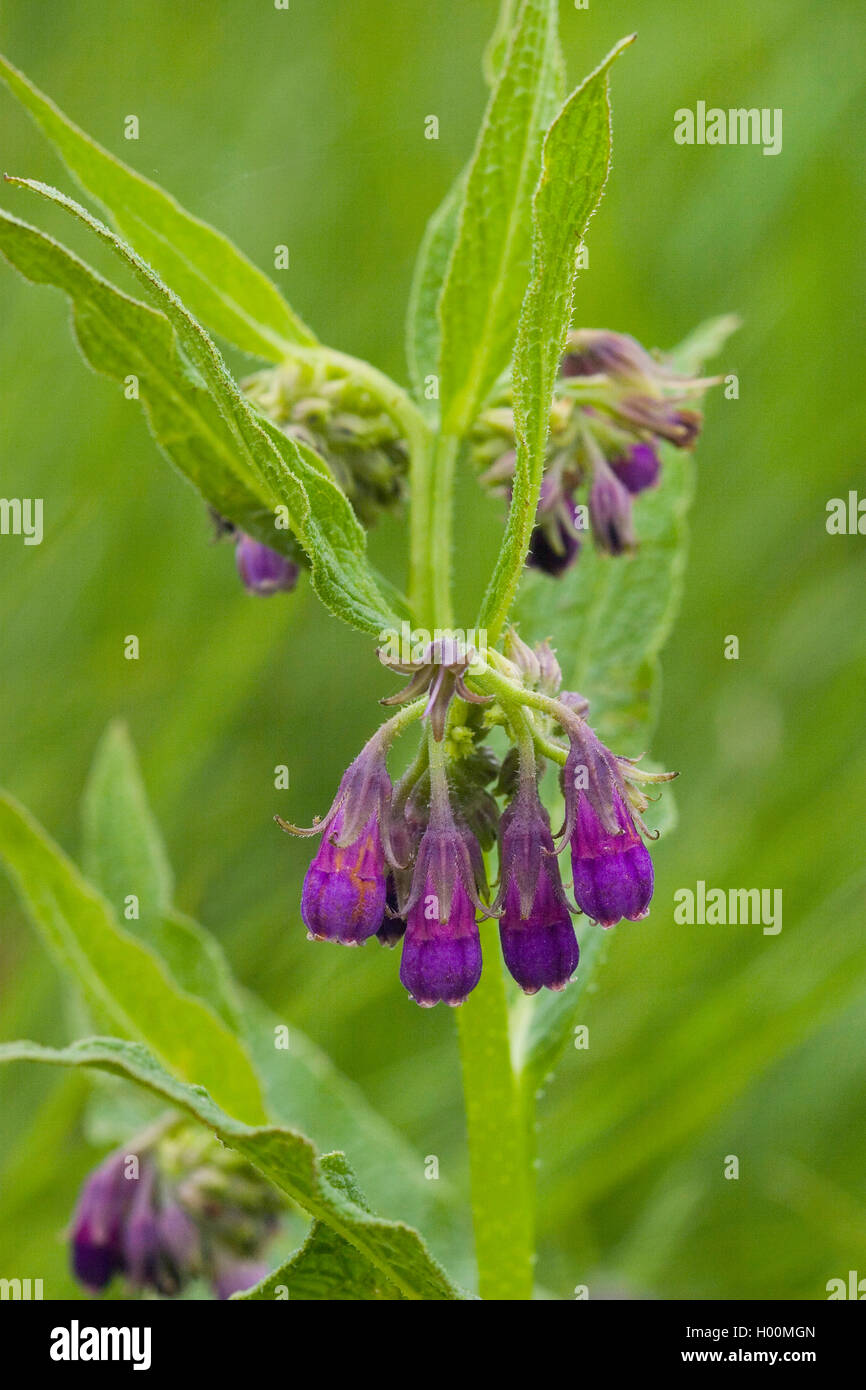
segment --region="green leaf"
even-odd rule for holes
[[[438,414],[438,403],[426,399],[426,378],[437,375],[440,355],[439,304],[457,234],[469,170],[464,168],[428,223],[415,265],[407,313],[407,360],[415,393],[426,412],[433,418]],[[485,50],[483,64],[485,79],[490,87],[495,85],[507,56],[517,19],[520,0],[502,0],[496,27]],[[556,44],[556,94],[560,100],[564,82],[561,55]]]
[[[154,952],[123,929],[106,901],[30,815],[8,795],[0,794],[0,852],[25,908],[59,962],[81,986],[86,1002],[126,1036],[147,1042],[167,1066],[186,1080],[201,1083],[232,1113],[257,1121],[265,1114],[259,1081],[243,1045],[209,1007],[174,984]],[[127,893],[134,893],[137,886],[130,884]]]
[[[172,905],[174,889],[173,875],[161,834],[149,807],[137,759],[125,723],[116,721],[109,725],[96,750],[83,796],[83,822],[84,836],[83,865],[86,876],[105,894],[116,912],[121,912],[125,895],[135,891],[139,904],[139,919],[135,927],[145,937]]]
[[[222,234],[185,211],[169,194],[116,159],[75,125],[11,63],[0,54],[0,77],[38,124],[77,181],[107,209],[118,229],[138,252],[176,289],[197,317],[219,335],[248,353],[278,362],[293,344],[312,345],[316,338],[291,309],[273,283]]]
[[[580,961],[575,978],[563,991],[542,991],[536,996],[521,995],[511,1010],[514,1067],[529,1103],[549,1077],[573,1036],[574,1030],[585,1008],[585,995],[597,969],[603,963],[610,937],[603,928],[593,925],[580,930]]]
[[[161,329],[152,327],[150,349],[163,333],[161,367],[172,362],[176,374],[168,380],[157,370],[157,391],[148,404],[156,435],[185,472],[191,467],[197,484],[209,499],[214,490],[226,499],[225,515],[278,549],[285,532],[274,527],[275,507],[286,506],[290,526],[312,560],[314,586],[328,609],[353,626],[376,635],[396,621],[366,562],[366,537],[346,498],[329,475],[326,464],[311,450],[294,442],[252,408],[228,372],[213,341],[174,295],[136,253],[78,204],[45,185],[22,180],[8,180],[40,194],[80,219],[131,268],[165,315],[208,390],[196,397],[197,417],[190,421],[187,397],[193,381]],[[84,355],[99,369],[116,376],[125,352],[126,374],[136,350],[105,316],[106,296],[122,297],[62,246],[5,213],[0,213],[0,249],[28,279],[57,285],[71,295],[78,311],[80,302],[98,311],[93,317],[76,312],[76,327]],[[179,408],[183,425],[179,442],[171,429]],[[215,453],[219,458],[216,489],[209,473]],[[165,420],[159,413],[167,390],[171,413]],[[250,514],[251,526],[240,521],[241,514]],[[208,428],[199,436],[202,415]]]
[[[540,489],[554,387],[572,313],[576,269],[575,256],[588,224],[602,197],[610,165],[611,140],[608,68],[633,38],[622,40],[569,98],[547,133],[544,144],[541,176],[533,199],[534,231],[532,276],[521,311],[513,364],[516,459],[513,494],[503,545],[483,603],[479,622],[492,642],[501,632],[523,571]]]
[[[210,396],[180,356],[174,333],[164,316],[120,292],[52,238],[0,210],[0,251],[28,281],[62,289],[72,301],[74,334],[85,359],[94,370],[120,383],[132,376],[137,377],[139,397],[155,439],[174,465],[215,509],[242,528],[278,547],[286,533],[274,531],[272,506],[266,490],[242,472],[231,435]]]
[[[493,87],[498,79],[507,56],[509,46],[517,19],[520,0],[500,0],[500,6],[496,24],[484,51],[482,65],[485,80],[489,87]]]
[[[257,997],[244,993],[242,1003],[244,1036],[258,1073],[263,1079],[269,1116],[309,1134],[320,1148],[346,1148],[372,1202],[381,1209],[393,1205],[412,1224],[429,1231],[436,1253],[463,1278],[469,1278],[467,1240],[454,1189],[444,1175],[434,1182],[426,1179],[423,1155],[371,1104],[358,1086],[335,1066],[331,1058],[294,1025],[287,1024]],[[277,1029],[286,1030],[286,1046],[277,1046]]]
[[[126,928],[161,957],[175,982],[184,990],[210,1004],[228,1026],[236,1031],[240,1021],[239,994],[220,946],[211,934],[173,906],[174,880],[162,836],[149,805],[136,754],[125,724],[117,721],[109,725],[97,749],[83,797],[84,846],[83,865],[86,877],[106,896],[117,914],[121,914],[126,894],[136,892],[140,916]]]
[[[727,314],[707,320],[701,324],[669,354],[672,363],[676,370],[686,375],[698,373],[706,362],[718,354],[732,335],[741,325],[741,319],[735,314]]]
[[[238,1301],[286,1300],[370,1301],[403,1300],[403,1294],[368,1260],[359,1260],[356,1248],[321,1221],[315,1221],[302,1247],[287,1261],[254,1288],[232,1296]],[[342,1152],[322,1155],[320,1167],[330,1184],[342,1192],[358,1207],[368,1212],[370,1208],[357,1182],[354,1172]]]
[[[286,1195],[347,1243],[405,1298],[439,1301],[465,1298],[428,1253],[418,1232],[405,1224],[375,1216],[357,1201],[346,1181],[332,1166],[324,1171],[311,1141],[292,1130],[270,1126],[253,1128],[223,1112],[201,1085],[188,1086],[172,1077],[141,1045],[111,1038],[97,1038],[81,1041],[61,1050],[23,1042],[0,1045],[0,1061],[29,1060],[64,1066],[89,1066],[121,1076],[154,1092],[171,1105],[187,1112],[215,1133],[221,1141],[243,1155]]]
[[[460,437],[471,426],[486,395],[508,362],[529,272],[531,241],[531,197],[537,181],[542,138],[556,101],[557,61],[557,6],[555,0],[524,0],[505,61],[490,100],[468,172],[456,240],[439,306],[441,325],[440,388],[442,421],[446,433]]]
[[[407,327],[406,350],[410,376],[416,397],[424,410],[434,418],[438,413],[437,401],[426,399],[427,378],[437,375],[440,351],[439,303],[456,235],[466,176],[464,171],[455,182],[427,225],[415,265],[407,310]]]

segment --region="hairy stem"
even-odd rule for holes
[[[453,626],[453,615],[451,589],[451,574],[453,539],[453,492],[455,465],[459,448],[459,438],[441,433],[437,440],[431,473],[432,489],[431,525],[428,540],[430,557],[433,606],[437,626],[445,628]]]
[[[534,1254],[533,1187],[524,1099],[512,1066],[505,984],[494,922],[481,924],[485,964],[480,983],[457,1012],[469,1148],[472,1209],[480,1293],[484,1300],[526,1301],[532,1299]]]

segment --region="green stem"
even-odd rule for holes
[[[484,1300],[529,1301],[533,1294],[534,1236],[533,1185],[524,1099],[512,1066],[509,1037],[509,1022],[504,979],[495,924],[489,920],[481,925],[485,964],[480,983],[457,1013],[469,1147],[472,1209],[480,1294]]]
[[[484,966],[479,984],[457,1011],[470,1165],[472,1214],[481,1298],[486,1300],[531,1301],[533,1289],[533,1186],[524,1098],[512,1064],[507,1001],[496,926],[489,919],[481,923]],[[428,732],[432,796],[447,795],[446,755],[443,743],[437,743]]]
[[[437,440],[431,471],[432,497],[431,522],[427,543],[429,547],[433,609],[438,627],[453,627],[451,584],[454,473],[460,440],[452,435],[440,434]]]
[[[429,436],[410,450],[409,580],[408,593],[411,610],[418,623],[434,627],[434,592],[431,538],[433,533],[432,505],[433,449]]]

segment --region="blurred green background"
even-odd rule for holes
[[[563,43],[574,82],[623,34],[637,29],[639,42],[614,73],[614,168],[579,287],[577,321],[632,332],[650,345],[673,345],[701,318],[735,309],[745,324],[724,355],[741,380],[739,401],[709,400],[683,612],[664,657],[664,706],[652,757],[678,769],[679,829],[658,847],[655,908],[647,922],[619,927],[585,1012],[592,1046],[568,1054],[540,1105],[540,1283],[556,1298],[587,1282],[593,1296],[823,1298],[827,1279],[866,1269],[866,955],[863,860],[864,537],[827,536],[824,506],[863,482],[861,323],[864,298],[863,13],[854,0],[592,1],[587,12],[563,2]],[[374,727],[384,678],[365,641],[325,616],[307,592],[257,602],[239,590],[230,549],[214,546],[198,500],[157,455],[136,407],[83,367],[71,343],[61,296],[26,286],[0,265],[0,496],[43,496],[47,532],[40,548],[0,538],[0,778],[72,853],[79,847],[78,799],[97,737],[114,715],[128,719],[179,879],[179,904],[219,933],[239,974],[285,1018],[309,1033],[464,1194],[467,1174],[452,1014],[414,1008],[397,982],[397,957],[374,948],[349,954],[306,942],[297,911],[306,851],[274,830],[275,810],[304,822],[325,809],[344,767]],[[491,0],[293,0],[286,14],[265,0],[42,6],[7,0],[0,23],[0,47],[89,132],[230,235],[267,270],[278,242],[292,249],[281,287],[326,342],[366,357],[404,380],[403,318],[413,259],[426,220],[471,149],[484,100],[479,59],[497,7]],[[83,1080],[16,1066],[0,1075],[0,1274],[44,1276],[47,1297],[70,1292],[61,1233],[93,1153],[79,1136]],[[0,1036],[64,1040],[58,981],[2,878]],[[784,109],[784,149],[773,159],[755,147],[681,148],[673,142],[673,111],[697,102]],[[672,893],[700,879],[713,886],[782,888],[784,929],[675,925]],[[71,184],[6,91],[0,93],[0,163],[5,170]],[[475,595],[497,545],[497,510],[481,510],[467,485],[462,524],[474,540],[460,555],[465,593]],[[86,248],[72,230],[10,189],[2,203]],[[386,568],[404,533],[394,521],[375,535],[375,561]],[[291,791],[273,790],[276,763],[290,765]],[[127,633],[140,636],[141,660],[122,659]],[[128,113],[140,118],[138,143],[121,138]],[[726,634],[740,638],[739,661],[722,658]],[[439,142],[422,138],[429,113],[440,116]],[[729,1154],[740,1159],[739,1181],[722,1177]]]

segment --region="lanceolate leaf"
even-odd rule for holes
[[[460,436],[471,426],[486,395],[508,362],[529,272],[531,241],[531,198],[537,179],[542,138],[556,101],[557,0],[524,0],[506,59],[492,94],[468,173],[456,240],[439,306],[441,325],[440,390],[443,425],[447,433]]]
[[[197,317],[219,335],[246,352],[278,362],[292,344],[312,345],[316,338],[291,309],[273,283],[244,256],[226,237],[184,210],[169,194],[122,163],[76,126],[9,61],[0,55],[0,77],[33,117],[77,181],[107,209],[115,225],[136,250],[174,287]]]
[[[424,409],[434,417],[438,412],[437,402],[427,398],[428,380],[438,372],[440,335],[439,304],[457,234],[469,170],[462,171],[429,221],[417,256],[407,313],[407,355],[412,385]],[[506,59],[517,22],[521,0],[501,0],[500,12],[495,30],[485,50],[483,64],[485,79],[491,88],[496,84]],[[542,116],[541,125],[552,116],[556,101],[561,101],[564,88],[561,53],[556,42],[553,74],[543,74],[548,86],[546,100],[551,106],[547,117]]]
[[[483,73],[488,86],[493,87],[499,76],[507,55],[510,42],[518,15],[520,0],[500,0],[500,7],[495,27],[487,43],[482,60]]]
[[[235,439],[236,446],[250,473],[287,508],[290,525],[312,561],[315,588],[329,609],[355,627],[376,634],[395,625],[397,620],[382,596],[366,560],[366,536],[349,503],[314,450],[290,438],[253,409],[233,379],[214,343],[176,295],[140,256],[74,200],[39,182],[15,179],[10,181],[31,189],[77,217],[126,263],[177,332],[180,343],[207,385]]]
[[[227,1145],[243,1155],[282,1191],[357,1252],[363,1278],[367,1263],[406,1299],[441,1301],[465,1298],[429,1254],[418,1232],[405,1224],[375,1216],[355,1199],[347,1183],[344,1170],[324,1170],[312,1144],[303,1136],[288,1129],[270,1126],[252,1127],[229,1116],[213,1101],[202,1086],[187,1086],[168,1074],[143,1046],[113,1038],[93,1038],[60,1050],[25,1042],[0,1045],[0,1061],[30,1060],[65,1066],[89,1066],[121,1076],[156,1093],[170,1105],[190,1113]]]
[[[273,525],[276,506],[286,506],[289,524],[312,560],[314,587],[330,610],[353,626],[376,634],[396,621],[366,562],[366,537],[346,498],[330,477],[324,462],[304,446],[295,444],[252,409],[229,374],[215,345],[177,298],[139,257],[87,211],[54,189],[18,180],[78,217],[127,263],[168,318],[157,315],[145,343],[151,350],[154,339],[160,348],[157,371],[149,370],[151,393],[145,399],[157,438],[219,511],[277,548],[284,533]],[[63,247],[5,213],[0,213],[0,249],[27,278],[64,288],[77,308],[98,309],[96,316],[76,312],[76,327],[84,354],[98,369],[124,380],[138,362],[137,343],[121,331],[135,314],[136,301],[125,300],[121,324],[111,324],[108,300],[113,308],[122,297]],[[208,390],[193,394],[193,379],[172,345],[172,327]],[[175,438],[178,411],[181,417],[181,440]],[[216,487],[209,470],[216,458]],[[215,492],[228,504],[223,508]]]
[[[291,1258],[253,1289],[233,1297],[239,1301],[269,1301],[273,1299],[347,1301],[403,1300],[404,1294],[369,1261],[359,1259],[357,1249],[323,1222],[315,1221],[304,1244]],[[320,1167],[327,1180],[362,1210],[370,1212],[370,1207],[358,1185],[354,1172],[342,1152],[322,1155]]]
[[[60,244],[38,230],[0,210],[0,250],[17,270],[31,282],[62,288],[73,304],[75,336],[86,360],[97,371],[121,383],[134,380],[156,440],[179,470],[219,512],[254,534],[274,537],[273,544],[278,547],[280,534],[274,531],[272,510],[266,491],[242,471],[229,433],[217,407],[179,355],[174,332],[164,316],[118,291]]]
[[[264,1086],[269,1115],[275,1120],[301,1129],[321,1147],[346,1149],[373,1204],[380,1209],[394,1208],[413,1224],[430,1233],[431,1244],[438,1255],[463,1278],[467,1278],[467,1236],[452,1185],[444,1174],[435,1182],[426,1178],[423,1157],[370,1103],[360,1088],[347,1076],[308,1037],[279,1018],[257,998],[243,994],[244,1037]],[[279,1033],[285,1045],[276,1046]]]
[[[478,620],[493,641],[503,627],[524,567],[541,481],[554,386],[572,312],[577,248],[605,187],[610,161],[609,67],[632,39],[623,40],[570,97],[549,130],[544,143],[542,171],[533,202],[535,228],[532,277],[521,311],[513,367],[516,461],[513,496],[503,545]]]
[[[174,887],[173,875],[161,834],[149,807],[137,760],[126,726],[119,720],[109,725],[98,746],[91,766],[83,798],[84,870],[87,876],[104,894],[117,912],[121,912],[125,895],[134,891],[138,902],[137,931],[145,936],[172,906]]]
[[[417,399],[428,414],[435,415],[439,412],[436,400],[427,398],[427,381],[438,372],[440,329],[438,309],[444,281],[453,248],[464,191],[465,173],[454,184],[428,223],[417,257],[407,310],[407,327],[406,350],[411,380]]]
[[[205,1086],[231,1113],[258,1122],[265,1114],[259,1081],[244,1047],[207,1005],[177,987],[155,954],[121,927],[109,904],[81,875],[72,862],[23,808],[6,795],[0,795],[0,855],[32,920],[61,965],[78,981],[88,1004],[126,1036],[145,1041],[176,1075]]]
[[[314,1222],[305,1243],[293,1256],[258,1285],[244,1293],[232,1295],[234,1301],[269,1301],[280,1300],[303,1301],[403,1301],[404,1295],[375,1265],[359,1256],[358,1250],[324,1223]]]
[[[138,900],[138,917],[127,924],[127,929],[161,957],[176,984],[210,1005],[229,1026],[238,1029],[240,1012],[238,992],[218,942],[205,929],[174,907],[172,874],[162,836],[149,805],[135,752],[125,725],[118,721],[108,726],[94,757],[83,799],[84,846],[83,863],[86,876],[102,892],[119,915],[127,894],[134,892]]]

